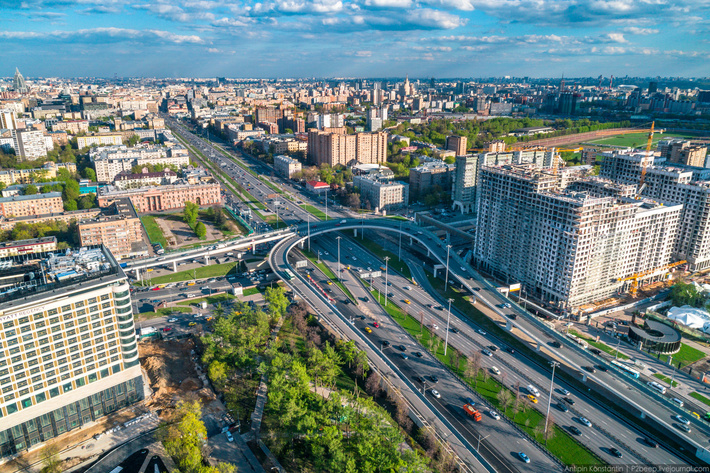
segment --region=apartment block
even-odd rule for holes
[[[77,137],[77,143],[79,150],[85,147],[100,146],[121,145],[123,142],[123,135],[119,133],[111,133],[109,134],[98,134],[87,136]]]
[[[13,229],[18,223],[36,223],[57,221],[67,223],[76,222],[97,217],[102,211],[97,208],[61,212],[21,217],[6,217],[0,216],[0,230],[8,231]]]
[[[663,203],[650,199],[632,199],[627,197],[605,196],[600,197],[587,192],[560,189],[557,176],[529,165],[484,167],[479,175],[478,230],[474,244],[474,261],[478,267],[507,281],[521,283],[529,296],[568,312],[587,304],[607,298],[624,289],[624,283],[617,280],[639,272],[653,270],[674,261],[674,248],[683,206]],[[665,272],[660,270],[648,276],[660,278]]]
[[[398,182],[394,182],[385,177],[379,175],[367,174],[353,177],[353,185],[359,189],[360,193],[361,202],[365,203],[369,200],[371,208],[378,211],[387,210],[398,208],[409,204],[409,184]]]
[[[69,173],[74,174],[78,171],[75,163],[55,163],[50,161],[44,164],[41,168],[25,169],[9,169],[0,171],[0,182],[4,183],[6,187],[15,184],[28,184],[36,182],[37,179],[56,179],[59,169],[66,169]]]
[[[180,209],[184,208],[186,201],[194,202],[201,206],[221,205],[220,183],[215,182],[195,184],[191,185],[182,181],[178,181],[174,184],[169,186],[147,187],[123,190],[110,186],[100,189],[97,198],[100,207],[107,207],[120,199],[129,198],[138,213]]]
[[[446,139],[446,149],[456,152],[456,156],[461,156],[466,155],[467,145],[467,137],[463,136],[448,136]]]
[[[455,166],[455,174],[452,186],[452,192],[453,208],[458,210],[463,214],[471,213],[475,209],[479,166],[479,155],[468,155],[466,156],[457,156]]]
[[[57,248],[57,240],[55,236],[32,239],[12,241],[9,241],[0,243],[0,258],[5,258],[13,256],[19,256],[31,254],[40,254],[55,251]]]
[[[115,259],[105,247],[53,252],[41,259],[0,259],[4,281],[10,283],[0,291],[0,334],[4,349],[0,351],[0,385],[3,391],[0,406],[3,422],[0,428],[0,457],[8,458],[28,450],[61,434],[79,429],[144,397],[143,380],[139,364],[129,286],[125,275]]]
[[[158,146],[129,148],[125,146],[115,146],[98,148],[91,151],[90,157],[94,164],[98,182],[111,183],[119,173],[132,170],[133,166],[156,165],[170,165],[180,168],[189,165],[189,157],[186,149],[181,145],[176,144],[171,147]]]
[[[178,178],[176,173],[170,169],[166,169],[159,172],[144,172],[135,174],[127,171],[123,171],[116,175],[112,184],[119,189],[123,190],[151,186],[170,185],[176,182]]]
[[[665,158],[669,163],[683,164],[689,166],[704,167],[708,150],[707,145],[693,144],[691,141],[678,139],[668,139],[659,141],[658,149],[661,158]]]
[[[341,132],[334,133],[310,130],[308,136],[308,160],[316,165],[327,164],[331,166],[341,165],[350,166],[356,163],[375,164],[387,161],[387,132],[365,133],[359,133],[352,135],[345,134],[344,128]]]
[[[16,130],[11,130],[11,134],[13,141],[13,145],[18,161],[28,161],[39,159],[47,156],[47,140],[42,131]]]
[[[429,161],[410,169],[409,181],[410,189],[410,199],[418,199],[437,188],[443,192],[450,192],[452,188],[452,184],[455,173],[456,164],[447,164],[442,161]]]
[[[283,155],[279,155],[274,157],[274,169],[276,173],[283,177],[290,179],[294,174],[301,171],[302,167],[301,163],[294,159]]]
[[[134,252],[133,245],[143,241],[142,226],[140,221],[130,200],[126,198],[117,199],[96,218],[82,221],[77,225],[81,246],[96,246],[105,245],[117,260],[131,256]]]
[[[31,195],[18,195],[0,198],[0,216],[8,218],[11,217],[27,217],[53,213],[63,212],[64,210],[61,192],[52,192],[48,193]]]

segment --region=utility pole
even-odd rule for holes
[[[559,362],[553,361],[549,363],[552,367],[552,370],[550,390],[548,398],[547,412],[546,414],[545,423],[544,436],[548,435],[547,434],[548,426],[548,422],[551,404],[551,400],[553,392],[555,368],[559,366]]]
[[[399,261],[401,262],[401,253],[402,235],[402,225],[400,221],[399,241],[398,260]]]
[[[384,258],[386,264],[385,269],[385,289],[387,292],[388,282],[388,262],[390,259],[389,255]],[[388,302],[388,294],[385,299],[385,307],[387,306]]]
[[[326,188],[325,195],[325,221],[328,221],[328,191]]]
[[[446,329],[445,350],[444,354],[446,357],[448,344],[449,330],[449,324],[451,312],[451,304],[453,300],[454,299],[450,298],[448,300],[449,303],[448,308],[447,322]]]
[[[445,287],[445,292],[446,292],[448,285],[449,265],[449,255],[451,247],[450,243],[446,246],[447,250],[447,255],[446,268]]]
[[[310,253],[311,249],[311,245],[310,232],[310,213],[307,212],[308,224],[308,250]]]
[[[337,242],[338,262],[338,272],[337,279],[340,280],[341,276],[341,271],[342,271],[341,267],[340,258],[340,240],[342,239],[341,235],[336,237]]]

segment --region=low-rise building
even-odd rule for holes
[[[123,171],[115,176],[113,184],[116,188],[123,190],[151,186],[170,185],[176,182],[178,178],[176,173],[170,169],[166,169],[159,172],[153,172],[131,173],[127,171]]]
[[[48,193],[31,195],[18,195],[0,198],[0,216],[7,217],[21,217],[42,215],[52,213],[58,213],[64,210],[61,192],[52,192]]]
[[[108,133],[106,134],[96,134],[87,136],[77,137],[77,143],[79,150],[85,147],[100,146],[121,145],[123,142],[123,135],[119,133]]]
[[[318,194],[326,192],[330,189],[330,185],[324,182],[318,181],[307,181],[306,186],[307,190],[314,194]]]
[[[72,222],[79,222],[85,219],[91,219],[97,217],[102,211],[97,208],[79,210],[44,214],[35,216],[36,215],[21,217],[6,217],[0,216],[0,230],[7,231],[11,230],[18,224],[32,224],[44,222],[48,223],[55,221],[62,222],[68,224]]]
[[[56,179],[59,169],[66,169],[70,174],[74,174],[78,171],[75,163],[62,163],[46,162],[41,168],[25,169],[9,169],[0,171],[0,181],[7,186],[15,184],[27,184],[34,183],[40,179]]]
[[[409,204],[409,184],[392,181],[388,178],[377,175],[362,175],[353,177],[353,185],[359,189],[361,202],[365,203],[369,202],[372,209],[379,211],[395,209]]]
[[[179,168],[189,165],[189,156],[186,149],[181,145],[174,145],[170,147],[162,146],[144,146],[132,148],[121,146],[102,147],[91,151],[90,157],[94,164],[98,182],[112,182],[116,175],[124,171],[131,171],[134,166],[156,165],[173,166]]]
[[[277,174],[281,176],[289,179],[296,173],[302,171],[302,166],[300,162],[288,156],[278,155],[274,157],[274,168]]]
[[[109,186],[100,189],[97,198],[100,207],[106,207],[120,199],[126,198],[130,199],[138,213],[182,209],[187,201],[203,206],[219,205],[222,203],[221,199],[220,184],[214,181],[191,185],[184,181],[176,181],[173,185],[122,190]]]
[[[57,250],[57,240],[56,236],[52,236],[41,238],[13,241],[9,241],[0,243],[0,258],[6,258],[12,256],[43,253]]]
[[[111,252],[116,259],[121,259],[132,255],[134,244],[142,242],[142,225],[130,200],[124,197],[123,199],[116,199],[109,207],[102,209],[102,214],[93,219],[81,221],[78,225],[78,230],[81,246],[96,246],[105,245]]]

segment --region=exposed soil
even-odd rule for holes
[[[154,392],[153,397],[147,404],[153,409],[162,409],[173,406],[183,397],[185,393],[195,392],[204,387],[195,368],[191,353],[194,348],[194,343],[192,338],[180,340],[166,340],[140,344],[139,349],[141,366],[146,370],[150,382],[150,386]]]

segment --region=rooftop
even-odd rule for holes
[[[61,198],[62,194],[61,192],[52,192],[48,193],[31,195],[17,195],[6,197],[0,198],[0,203],[12,202],[30,200],[37,200],[55,198]]]

